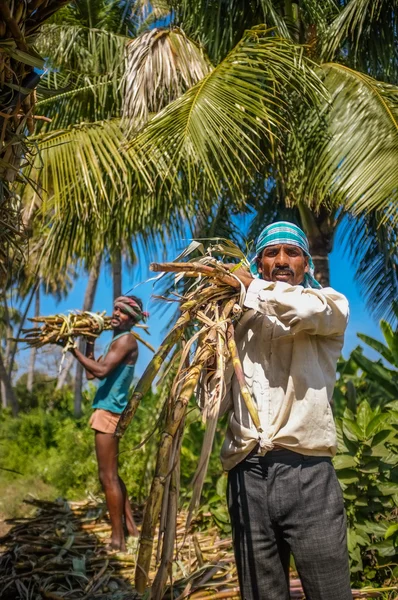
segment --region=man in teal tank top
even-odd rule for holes
[[[137,341],[130,331],[134,324],[148,316],[142,309],[142,301],[134,296],[121,296],[115,300],[111,323],[114,334],[112,341],[107,345],[102,356],[97,361],[94,357],[94,342],[87,342],[86,356],[77,349],[71,350],[75,357],[86,369],[87,379],[99,378],[100,382],[93,403],[94,412],[89,422],[95,433],[95,445],[100,481],[104,491],[112,528],[112,534],[109,546],[113,550],[126,551],[124,524],[130,535],[137,536],[138,532],[131,510],[125,485],[118,473],[118,439],[113,436],[120,415],[127,404],[129,388],[134,377],[134,366],[138,357]]]

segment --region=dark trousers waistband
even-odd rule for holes
[[[260,463],[283,462],[289,464],[299,462],[303,462],[312,461],[316,462],[321,461],[326,461],[331,462],[331,458],[327,456],[304,455],[304,454],[280,447],[275,448],[269,451],[264,455],[259,454],[259,445],[258,445],[236,466],[242,465],[245,463],[254,463],[252,462]]]

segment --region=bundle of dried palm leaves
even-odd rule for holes
[[[246,403],[254,422],[260,431],[260,424],[256,408],[247,389],[234,338],[234,324],[242,314],[245,291],[240,281],[229,268],[219,258],[232,257],[240,261],[237,266],[248,267],[248,262],[240,250],[232,242],[224,241],[206,249],[195,241],[179,258],[189,256],[192,250],[201,250],[203,257],[182,262],[164,263],[152,263],[151,271],[175,273],[178,281],[184,280],[187,291],[178,298],[180,313],[179,318],[156,353],[136,387],[129,403],[121,416],[116,434],[121,436],[133,417],[141,399],[148,390],[168,356],[172,355],[168,370],[174,367],[176,374],[164,409],[165,419],[158,451],[156,468],[144,515],[135,580],[137,590],[142,594],[147,584],[155,530],[159,517],[162,534],[158,541],[158,555],[160,559],[160,566],[152,586],[152,597],[161,599],[172,562],[175,537],[179,482],[179,457],[188,403],[200,382],[205,385],[201,400],[202,416],[207,426],[198,467],[193,480],[193,491],[189,512],[188,521],[199,502],[210,456],[222,399],[225,393],[225,371],[227,362],[231,360]]]
[[[43,317],[34,317],[29,319],[31,322],[43,325],[30,328],[22,329],[24,337],[16,339],[16,341],[27,343],[29,346],[38,348],[51,343],[56,344],[63,341],[65,350],[75,347],[75,339],[82,336],[87,338],[96,339],[103,331],[112,329],[111,324],[111,317],[107,316],[105,312],[97,313],[86,311],[75,311],[68,314],[59,314]],[[135,331],[130,331],[135,338],[154,352],[154,348]],[[134,327],[141,327],[148,333],[147,325],[137,324]]]

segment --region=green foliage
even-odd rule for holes
[[[363,584],[363,580],[374,580],[377,584],[398,575],[398,529],[395,525],[398,505],[398,400],[383,408],[378,406],[373,411],[368,401],[364,400],[359,405],[356,414],[346,407],[343,418],[336,420],[339,444],[339,453],[335,458],[334,463],[343,492],[347,514],[348,526],[348,545],[353,579],[355,584]]]
[[[71,498],[80,498],[88,493],[100,493],[94,445],[94,434],[88,424],[95,387],[91,386],[85,394],[83,404],[83,416],[79,419],[73,418],[73,394],[67,387],[58,393],[44,376],[37,379],[32,394],[27,393],[23,378],[16,384],[19,401],[23,400],[25,412],[15,419],[6,411],[0,411],[0,466],[11,471],[0,470],[0,488],[21,480],[34,480],[50,486],[59,494]],[[132,424],[128,429],[120,444],[120,473],[127,486],[130,495],[139,503],[143,503],[148,495],[155,465],[159,433],[160,413],[163,395],[149,392],[143,400]],[[205,429],[198,418],[196,409],[190,413],[182,450],[182,461],[181,504],[187,504],[190,497],[190,482],[197,465]],[[202,511],[212,513],[216,522],[222,521],[216,514],[222,513],[225,523],[227,516],[223,494],[217,482],[221,473],[219,454],[224,426],[222,421],[218,426],[219,433],[210,462],[210,466],[204,489],[204,503],[208,503],[211,507]]]
[[[355,414],[357,405],[366,398],[372,408],[385,405],[390,402],[398,399],[398,327],[394,330],[386,320],[380,320],[380,327],[385,340],[385,344],[380,341],[363,334],[358,334],[358,337],[374,350],[382,356],[378,361],[372,361],[365,356],[362,347],[359,346],[353,350],[348,360],[340,358],[337,368],[339,376],[334,393],[334,415],[342,417],[346,406]],[[391,312],[398,318],[398,307],[394,302]]]
[[[28,412],[35,408],[43,408],[45,411],[54,409],[66,411],[70,416],[73,414],[73,392],[71,387],[66,386],[61,390],[56,390],[56,379],[40,371],[35,371],[33,385],[31,393],[27,388],[28,373],[24,373],[17,381],[15,385],[15,391],[18,401],[19,410],[22,412]]]
[[[88,492],[96,493],[100,491],[97,475],[97,466],[94,448],[94,433],[88,425],[94,386],[85,394],[82,419],[73,418],[73,396],[68,389],[59,394],[58,401],[49,406],[48,395],[39,394],[35,401],[36,407],[14,419],[4,411],[0,413],[0,466],[17,472],[21,475],[6,471],[0,471],[0,478],[7,482],[20,478],[34,477],[54,487],[59,494],[72,498],[80,498]],[[155,394],[149,393],[145,400],[143,409],[138,412],[134,427],[130,428],[121,445],[121,476],[125,478],[129,491],[135,498],[143,500],[147,490],[147,478],[143,477],[148,461],[148,454],[153,453],[150,444],[131,452],[153,428],[156,421],[158,398]]]

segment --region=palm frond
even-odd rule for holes
[[[325,35],[325,33],[329,30],[330,24],[333,18],[336,18],[339,13],[339,9],[334,0],[322,0],[319,2],[315,2],[312,0],[303,0],[300,2],[299,13],[299,17],[307,30],[306,37],[308,42],[311,37],[319,38]]]
[[[243,36],[246,30],[261,24],[274,28],[277,36],[305,43],[311,42],[323,34],[333,18],[339,12],[335,0],[324,0],[316,2],[312,0],[300,0],[300,2],[282,2],[271,0],[220,0],[213,2],[206,0],[197,0],[193,2],[186,0],[171,0],[173,23],[183,28],[187,35],[197,40],[206,47],[213,62],[217,63],[227,55]]]
[[[149,113],[157,112],[167,104],[178,97],[210,72],[211,66],[202,49],[185,35],[180,29],[153,29],[142,34],[127,45],[125,72],[123,79],[124,94],[123,113],[127,119],[138,118],[145,123]]]
[[[396,0],[349,0],[326,32],[323,45],[323,53],[329,60],[338,57],[339,52],[344,62],[348,61],[354,67],[386,81],[397,83],[398,67],[398,47],[396,42],[398,27],[398,4]]]
[[[211,61],[215,64],[223,60],[232,49],[241,39],[247,29],[266,22],[260,0],[249,2],[245,0],[220,0],[216,2],[209,2],[205,0],[197,0],[193,3],[189,0],[172,0],[171,4],[174,24],[182,27],[188,36],[196,40],[208,50]]]
[[[48,24],[39,39],[38,45],[41,51],[47,58],[49,69],[43,76],[38,92],[37,110],[51,120],[51,124],[41,122],[39,130],[61,129],[83,121],[96,121],[120,115],[121,103],[120,83],[124,70],[124,49],[129,38],[106,31],[69,24]]]
[[[390,222],[385,220],[383,215],[373,212],[372,214],[357,218],[343,214],[342,223],[338,237],[338,243],[344,244],[346,253],[355,269],[357,282],[371,312],[378,318],[384,318],[393,323],[398,324],[398,315],[394,308],[394,303],[398,297],[398,235],[397,228]]]
[[[40,121],[35,133],[40,133],[67,128],[80,122],[93,122],[113,118],[120,114],[122,101],[119,90],[115,88],[115,82],[107,76],[97,78],[94,82],[81,77],[76,80],[74,77],[61,77],[61,73],[53,72],[47,75],[47,82],[49,86],[46,90],[40,89],[38,95],[39,99],[36,105],[36,115],[45,115],[45,121]]]
[[[91,76],[94,80],[97,76],[112,75],[119,76],[123,65],[123,50],[130,38],[101,29],[85,27],[73,24],[56,24],[52,23],[44,25],[36,44],[37,48],[42,55],[47,57],[50,66],[60,69],[65,68],[78,74],[83,74],[87,77]]]
[[[176,25],[181,26],[187,34],[206,48],[213,62],[217,63],[225,57],[239,41],[248,29],[263,24],[274,28],[278,36],[286,38],[291,38],[292,23],[285,17],[283,9],[272,0],[255,0],[248,2],[244,0],[220,0],[216,2],[208,2],[208,0],[198,0],[194,3],[187,0],[171,0],[172,22]]]
[[[276,154],[277,135],[289,126],[289,109],[288,96],[295,92],[299,94],[301,103],[316,103],[323,94],[324,89],[311,64],[303,57],[301,49],[290,42],[276,37],[262,26],[250,31],[222,63],[180,98],[170,104],[150,122],[143,132],[132,141],[131,148],[134,152],[141,152],[145,163],[164,177],[176,182],[185,175],[192,191],[198,181],[205,179],[210,183],[216,196],[222,189],[231,191],[236,197],[241,195],[241,178]]]
[[[38,135],[33,140],[37,145],[38,151],[33,169],[37,170],[35,179],[40,182],[44,201],[51,199],[52,210],[62,216],[65,207],[73,205],[77,215],[83,221],[96,214],[98,218],[113,207],[110,198],[116,195],[127,200],[139,174],[140,181],[145,181],[145,172],[142,166],[130,151],[128,156],[123,150],[124,138],[120,128],[120,121],[116,119],[110,121],[76,125],[63,130]]]
[[[136,0],[80,0],[78,1],[69,3],[52,18],[52,22],[59,25],[61,24],[74,25],[91,28],[97,28],[106,31],[130,37],[135,36],[139,18],[138,9]]]
[[[325,103],[323,110],[320,114],[313,112],[303,124],[304,132],[308,139],[304,141],[301,150],[306,176],[301,189],[301,198],[310,199],[318,204],[327,200],[336,206],[343,206],[355,215],[376,210],[383,211],[384,217],[398,223],[397,203],[392,201],[398,187],[398,170],[396,166],[398,162],[398,88],[375,80],[363,74],[336,63],[328,63],[320,66],[325,76],[324,83],[331,96],[331,103]]]

